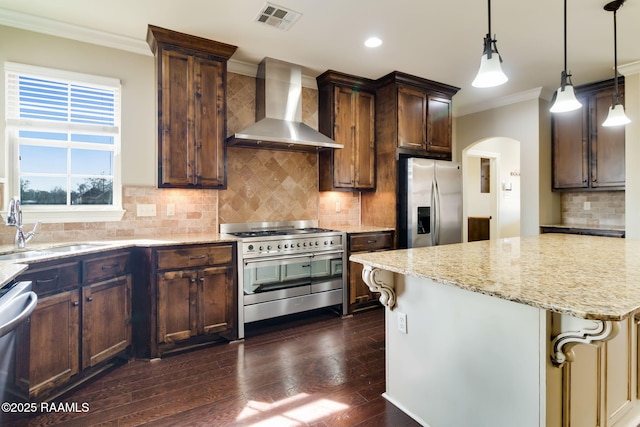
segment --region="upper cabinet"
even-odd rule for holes
[[[607,127],[602,126],[612,102],[614,80],[604,81],[576,87],[576,95],[582,104],[582,109],[552,115],[553,169],[553,190],[623,190],[625,186],[625,126]],[[621,77],[619,88],[620,93],[624,94],[624,81]]]
[[[394,140],[398,153],[414,156],[451,160],[452,154],[452,98],[459,89],[455,87],[399,72],[393,72],[377,80],[376,103],[376,109],[379,118],[377,126],[377,137]]]
[[[227,61],[238,47],[149,25],[147,40],[156,58],[158,125],[158,187],[201,188],[226,188],[226,150],[225,146],[226,126],[226,83]]]
[[[319,187],[321,191],[338,190],[375,190],[375,95],[373,87],[373,81],[333,71],[328,71],[317,77],[319,96],[319,131],[345,146],[341,149],[326,150],[319,152],[319,166],[320,172]]]

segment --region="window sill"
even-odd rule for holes
[[[42,223],[68,223],[91,222],[109,222],[120,221],[126,211],[121,209],[80,209],[76,210],[34,209],[29,209],[23,206],[23,224],[34,224],[39,221]],[[6,220],[6,212],[2,212],[2,217]]]

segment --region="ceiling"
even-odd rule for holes
[[[497,35],[497,44],[504,61],[503,69],[510,79],[504,86],[480,89],[470,86],[479,66],[483,39],[487,31],[487,4],[485,0],[277,0],[273,3],[303,14],[289,30],[284,31],[255,21],[266,0],[0,0],[0,25],[10,25],[73,38],[80,26],[99,40],[103,34],[150,54],[144,41],[148,24],[154,25],[239,46],[231,60],[257,64],[266,56],[302,65],[305,75],[314,77],[329,69],[375,79],[396,70],[462,88],[454,98],[454,113],[460,115],[480,109],[498,99],[508,99],[541,87],[543,96],[549,98],[560,83],[560,74],[563,68],[563,0],[493,0],[492,5],[492,32]],[[602,9],[609,0],[568,0],[568,69],[572,72],[574,85],[611,78],[613,74],[613,14]],[[628,0],[617,13],[618,41],[618,65],[640,61],[640,0]],[[363,47],[364,39],[374,34],[384,41],[381,47],[374,49]]]

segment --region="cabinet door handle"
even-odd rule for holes
[[[75,301],[73,303],[72,301],[72,306],[75,307],[79,306],[79,302]]]
[[[368,240],[367,243],[370,244],[377,243],[377,240]]]
[[[93,301],[93,298],[91,297],[87,297],[86,301],[87,300],[89,302]]]
[[[103,271],[106,270],[112,269],[118,267],[118,263],[113,263],[115,264],[103,265],[101,267]]]
[[[189,256],[190,261],[191,260],[202,259],[206,258],[206,255],[201,255],[199,256]]]

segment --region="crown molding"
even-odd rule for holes
[[[548,94],[543,95],[543,88],[541,87],[536,88],[514,94],[492,99],[460,108],[454,112],[454,117],[459,117],[492,109],[534,99],[545,98]]]
[[[636,61],[634,62],[618,66],[618,70],[622,75],[627,76],[631,76],[629,75],[640,73],[640,61]]]
[[[147,56],[154,56],[145,40],[123,36],[44,18],[0,8],[0,25],[41,33],[49,35],[126,51]],[[228,71],[238,74],[256,77],[258,65],[231,59],[228,62]],[[302,85],[308,88],[317,89],[316,77],[302,75]]]
[[[145,40],[137,39],[66,23],[0,8],[0,25],[2,25],[45,34],[74,40],[122,50],[143,55],[152,56],[150,49]]]

